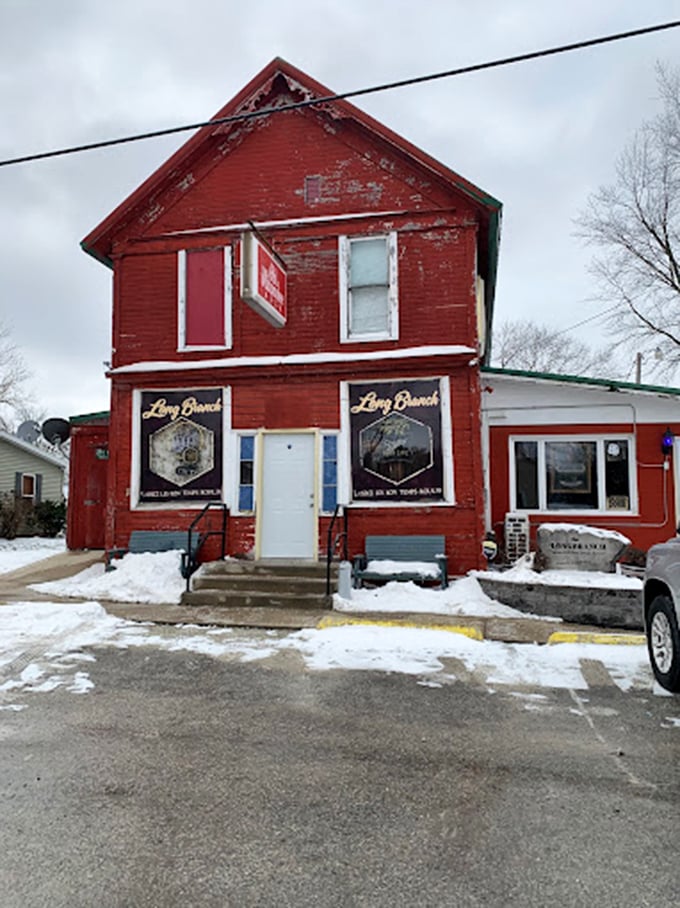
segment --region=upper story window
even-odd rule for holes
[[[554,437],[537,439],[517,437],[511,440],[512,484],[511,506],[513,510],[601,512],[623,511],[632,512],[637,508],[635,489],[634,460],[632,454],[633,439],[628,437],[565,438]]]
[[[397,245],[397,235],[393,232],[386,235],[356,238],[344,236],[339,237],[340,314],[341,318],[340,336],[342,342],[398,339]]]
[[[178,351],[190,350],[221,349],[231,348],[231,248],[221,247],[216,249],[202,250],[181,250],[178,254]]]

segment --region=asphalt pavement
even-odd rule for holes
[[[270,608],[196,607],[171,604],[122,603],[97,599],[110,614],[127,620],[160,624],[192,624],[208,626],[243,627],[292,630],[355,624],[431,628],[462,634],[480,640],[484,639],[512,643],[533,643],[542,644],[566,642],[602,643],[623,645],[644,643],[644,635],[627,631],[564,623],[534,618],[465,617],[430,613],[413,613],[343,612],[332,609],[322,610]],[[31,585],[70,577],[103,559],[103,551],[67,551],[0,576],[0,605],[18,601],[85,601],[36,592]]]

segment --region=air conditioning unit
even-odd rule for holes
[[[504,528],[506,559],[510,562],[514,562],[530,551],[529,519],[527,515],[518,513],[506,513],[505,517]]]

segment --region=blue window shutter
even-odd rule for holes
[[[42,474],[35,474],[34,497],[34,502],[37,503],[41,501],[42,481]]]
[[[15,496],[20,497],[22,493],[22,472],[15,472]]]

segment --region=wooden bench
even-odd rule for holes
[[[353,576],[354,586],[360,588],[365,581],[376,583],[392,580],[403,581],[411,581],[420,584],[436,581],[443,590],[448,584],[448,565],[445,553],[445,537],[441,535],[419,535],[405,536],[389,535],[387,536],[367,536],[365,542],[366,552],[353,558]],[[380,568],[372,563],[381,561],[396,563],[389,567]],[[403,570],[398,564],[403,563]]]
[[[180,570],[182,577],[186,578],[195,568],[196,564],[195,559],[203,539],[198,533],[194,534],[192,540],[191,553],[187,553],[187,545],[188,535],[187,531],[133,530],[130,535],[127,547],[116,548],[106,551],[106,571],[115,570],[114,560],[122,557],[128,553],[138,554],[147,552],[156,553],[177,550],[182,552]]]

